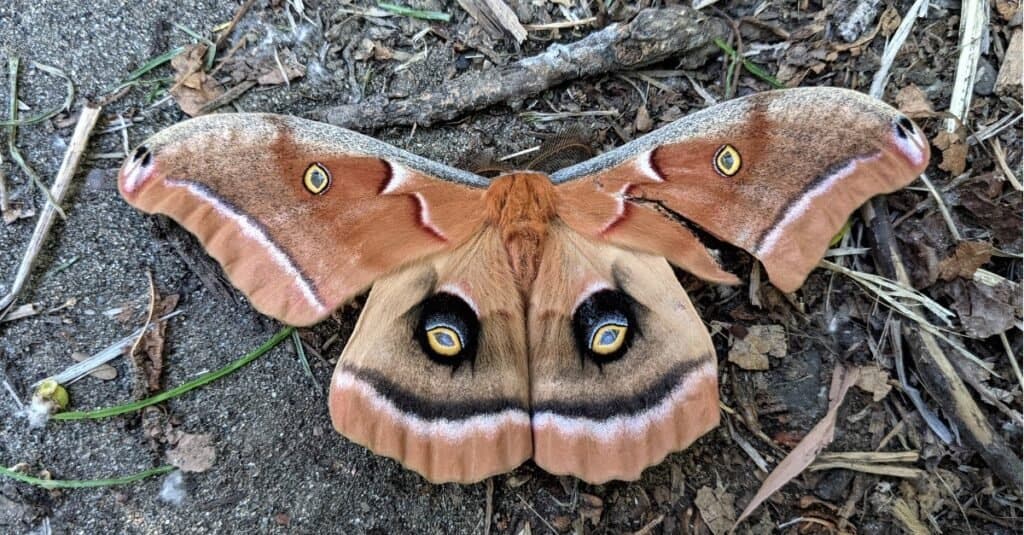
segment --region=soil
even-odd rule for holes
[[[742,525],[740,533],[898,533],[912,528],[896,511],[902,502],[919,525],[946,533],[1021,533],[1021,490],[1007,487],[969,446],[938,440],[897,382],[892,351],[884,331],[892,313],[850,280],[820,269],[791,297],[765,284],[755,289],[761,305],[751,302],[748,280],[756,262],[740,256],[732,266],[746,281],[734,289],[710,285],[678,273],[713,332],[719,354],[724,424],[634,481],[595,486],[545,473],[530,462],[487,483],[435,485],[334,433],[327,413],[326,390],[334,364],[359,314],[358,302],[301,336],[321,356],[309,355],[310,375],[289,342],[225,378],[167,402],[155,413],[83,422],[54,422],[31,430],[10,393],[0,392],[0,466],[23,464],[30,475],[88,479],[128,475],[166,463],[165,454],[179,433],[211,434],[217,457],[209,470],[184,475],[184,497],[176,503],[160,497],[167,475],[124,486],[57,491],[0,478],[0,530],[12,533],[481,533],[575,532],[580,533],[718,533],[702,495],[714,494],[726,516],[739,514],[766,477],[739,443],[750,443],[773,467],[825,413],[834,366],[871,365],[889,373],[894,390],[878,401],[864,390],[852,389],[839,415],[833,451],[917,451],[924,476],[914,481],[837,469],[802,473]],[[160,295],[179,294],[178,316],[168,322],[160,381],[168,389],[226,364],[269,338],[280,326],[255,312],[238,294],[205,283],[191,266],[204,263],[198,247],[168,226],[129,207],[117,194],[116,175],[125,151],[122,131],[105,132],[124,118],[129,146],[186,117],[174,99],[164,99],[173,71],[165,64],[142,78],[156,82],[133,88],[107,106],[64,205],[69,219],[56,223],[18,303],[39,303],[44,313],[0,324],[0,378],[26,403],[36,381],[69,366],[72,353],[92,354],[137,329],[149,303],[149,272]],[[612,2],[607,10],[576,2],[508,1],[523,23],[540,24],[600,14],[597,22],[562,31],[534,30],[522,45],[489,34],[455,2],[413,1],[408,6],[451,14],[451,22],[429,22],[401,16],[366,16],[370,2],[259,0],[243,18],[225,47],[250,38],[238,54],[249,59],[215,75],[229,86],[258,73],[268,57],[292,55],[306,73],[285,84],[258,85],[220,111],[264,111],[300,115],[378,95],[402,99],[460,74],[539,53],[552,42],[572,42],[605,24],[630,18],[639,7]],[[33,62],[60,68],[78,90],[70,111],[18,130],[17,146],[48,184],[58,169],[83,100],[106,95],[144,62],[179,45],[190,45],[233,17],[240,3],[193,0],[91,3],[15,0],[0,5],[0,52],[22,58],[18,94],[26,118],[61,103],[65,82],[34,67]],[[655,128],[707,104],[698,89],[725,100],[728,58],[722,54],[697,70],[673,72],[675,60],[638,72],[582,79],[428,128],[393,127],[366,133],[417,154],[456,166],[474,159],[473,153],[513,154],[573,125],[593,134],[595,149],[608,149],[642,134],[648,114]],[[1013,32],[1021,30],[1019,2],[994,1],[988,41],[966,126],[973,133],[1015,114],[1010,127],[968,149],[965,170],[938,169],[943,152],[936,146],[930,172],[966,241],[987,242],[995,252],[983,268],[1018,285],[1021,281],[1021,195],[1004,178],[991,139],[999,140],[1008,168],[1021,175],[1021,85],[999,94],[992,86]],[[857,2],[767,4],[724,0],[704,10],[736,21],[748,58],[789,85],[837,85],[867,91],[889,34],[912,3],[902,0],[880,8],[850,46],[835,32]],[[1020,291],[982,307],[970,279],[937,280],[937,263],[953,256],[956,244],[929,194],[918,184],[889,198],[916,288],[958,312],[954,331],[976,330],[962,342],[998,375],[978,374],[984,386],[1020,415],[1021,391],[999,335],[1004,332],[1012,359],[1021,357]],[[946,111],[958,55],[958,3],[938,1],[917,22],[894,66],[884,99],[893,103],[903,88],[918,86],[936,111]],[[116,380],[87,378],[68,386],[74,409],[111,406],[129,399],[139,386],[127,359],[118,358]],[[730,346],[757,325],[781,325],[787,344],[785,356],[770,356],[767,371],[745,370],[727,360]],[[34,226],[34,216],[0,226],[0,295],[8,290]],[[4,150],[1,166],[13,204],[38,213],[46,201]],[[973,393],[1002,440],[1020,452],[1021,422]],[[599,111],[618,112],[533,123],[520,113]],[[735,94],[766,90],[768,83],[741,69]],[[868,231],[855,215],[848,245],[866,245]],[[941,115],[917,118],[931,139],[944,127]],[[855,269],[874,271],[869,255],[848,262]],[[937,392],[925,393],[925,404],[938,413]],[[991,328],[1001,315],[1009,314],[1009,328]],[[0,102],[10,101],[9,83],[1,83]]]

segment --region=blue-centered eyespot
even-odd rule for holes
[[[720,174],[727,177],[733,176],[741,169],[741,158],[739,153],[733,146],[726,144],[719,148],[716,152],[714,156],[713,162],[715,170]]]
[[[620,349],[625,340],[628,330],[628,326],[613,324],[608,324],[597,329],[590,343],[590,350],[596,354],[605,355],[609,355]]]
[[[462,363],[468,361],[472,362],[475,358],[480,329],[480,322],[475,313],[468,303],[458,296],[449,293],[441,292],[427,297],[420,305],[418,310],[419,318],[415,326],[413,336],[418,342],[424,354],[434,362],[456,368]]]
[[[330,185],[331,181],[331,176],[329,172],[325,167],[318,163],[312,163],[306,170],[303,177],[303,182],[304,186],[310,193],[318,195],[324,193]]]
[[[596,292],[583,300],[574,312],[572,321],[574,336],[581,358],[590,359],[600,366],[618,359],[626,354],[637,330],[637,326],[634,313],[635,301],[622,291],[608,289]]]
[[[463,345],[458,333],[454,329],[444,326],[438,326],[430,329],[426,332],[427,340],[430,347],[433,351],[439,355],[449,357],[455,357],[462,351]]]

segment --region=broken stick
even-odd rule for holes
[[[313,118],[339,126],[365,131],[392,125],[413,125],[428,126],[440,121],[452,120],[468,112],[537,93],[569,80],[611,72],[632,70],[673,57],[678,57],[684,68],[694,68],[706,62],[710,56],[718,51],[713,39],[728,37],[729,29],[726,23],[718,19],[708,17],[686,6],[643,10],[629,23],[616,23],[571,44],[553,44],[544,52],[499,69],[468,72],[435,89],[410,98],[390,101],[381,95],[358,103],[329,108],[312,113]]]
[[[975,401],[960,375],[959,370],[946,354],[939,340],[925,329],[903,329],[904,339],[917,366],[918,373],[934,400],[956,424],[962,439],[979,454],[996,476],[1004,483],[1018,490],[1024,483],[1021,460],[990,424],[987,417]],[[897,243],[893,235],[886,198],[878,197],[862,208],[861,214],[872,230],[876,246],[873,250],[876,265],[882,275],[910,286],[910,281]]]
[[[0,297],[0,320],[4,317],[11,309],[20,292],[29,278],[33,266],[49,233],[58,210],[57,205],[63,198],[73,177],[77,171],[79,162],[85,150],[91,133],[100,114],[101,108],[87,103],[81,111],[75,130],[54,183],[50,191],[53,201],[46,204],[42,211],[30,240],[25,254],[19,267],[10,291],[7,295]]]

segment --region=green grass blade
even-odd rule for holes
[[[140,472],[132,475],[107,479],[85,480],[50,480],[29,476],[5,467],[0,466],[0,475],[46,489],[88,488],[112,486],[132,483],[156,475],[161,475],[172,471],[176,468],[170,465],[166,465]]]
[[[223,377],[245,366],[261,356],[290,336],[295,327],[286,327],[281,330],[270,339],[255,350],[222,368],[206,374],[172,389],[142,400],[106,408],[87,411],[73,411],[57,413],[50,417],[54,420],[68,421],[105,418],[135,411],[173,398]]]
[[[128,76],[120,85],[136,80],[147,73],[163,64],[168,62],[184,51],[184,47],[179,46],[151,59],[135,70],[131,72]]]
[[[713,42],[727,55],[734,60],[740,61],[746,70],[756,77],[764,81],[776,89],[784,88],[786,86],[769,74],[756,64],[740,56],[733,48],[720,38],[715,38]]]

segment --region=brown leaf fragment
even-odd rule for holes
[[[280,85],[305,75],[305,67],[298,60],[295,54],[289,49],[276,52],[266,60],[261,63],[264,71],[256,80],[261,85]]]
[[[891,391],[892,387],[889,383],[890,376],[886,370],[882,369],[876,365],[869,365],[861,368],[860,376],[857,381],[856,386],[863,390],[872,394],[873,401],[877,402],[880,401]]]
[[[197,116],[204,105],[220,96],[224,91],[219,82],[204,71],[204,63],[208,45],[202,44],[195,44],[190,46],[171,60],[171,65],[175,72],[175,85],[170,89],[170,93],[183,112],[191,116]]]
[[[729,353],[728,360],[746,370],[769,370],[769,355],[776,357],[785,357],[788,351],[786,335],[783,327],[779,325],[757,325],[748,327],[746,336],[742,338],[734,338]]]
[[[705,523],[714,535],[721,535],[729,533],[735,521],[735,496],[727,491],[722,487],[713,490],[707,485],[698,490],[697,495],[694,501]]]
[[[139,359],[149,393],[155,393],[161,390],[161,379],[163,364],[163,351],[165,343],[166,323],[160,322],[145,333],[139,345],[143,358]],[[170,294],[157,300],[153,313],[153,318],[159,318],[173,311],[176,307],[179,300],[179,294]]]
[[[216,452],[212,442],[211,434],[198,434],[182,433],[174,449],[168,450],[166,455],[169,463],[186,472],[205,472],[213,466],[216,456]]]
[[[976,271],[990,260],[993,252],[992,246],[986,242],[974,241],[965,241],[958,243],[953,253],[939,263],[938,277],[943,280],[950,281],[957,278],[971,279]]]
[[[934,109],[925,92],[913,83],[900,90],[895,99],[901,112],[911,118],[929,117],[934,115]]]
[[[637,132],[649,132],[653,126],[653,121],[652,121],[648,111],[646,105],[642,104],[638,108],[634,122],[634,126]]]
[[[963,173],[966,168],[966,160],[968,152],[968,148],[961,135],[943,130],[931,142],[942,151],[942,161],[939,165],[940,169],[944,170],[954,175],[959,175]]]

